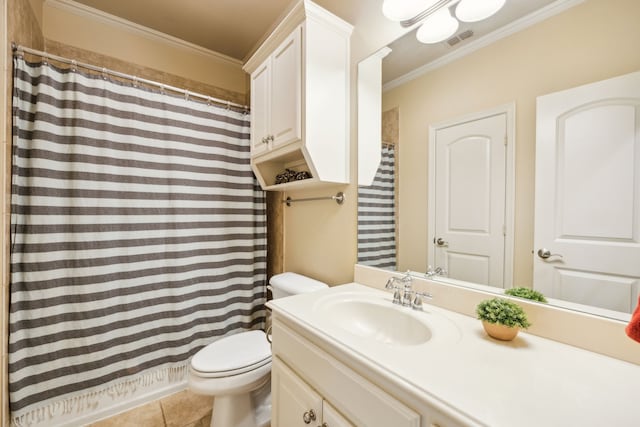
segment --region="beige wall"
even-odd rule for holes
[[[535,132],[535,102],[537,96],[635,71],[640,70],[640,24],[640,2],[636,0],[590,0],[556,16],[500,41],[383,94],[383,111],[398,106],[400,110],[400,161],[402,165],[399,196],[402,206],[400,228],[399,270],[411,269],[425,272],[427,255],[427,168],[428,129],[430,125],[512,102],[516,102],[516,176],[514,285],[531,285],[532,280]]]
[[[58,2],[45,2],[43,13],[43,31],[46,39],[122,60],[218,87],[231,91],[245,94],[247,90],[245,73],[241,69],[241,62],[205,49],[177,42],[173,38],[148,30],[123,24],[118,20],[85,12],[81,6],[70,7]]]
[[[341,190],[345,193],[346,201],[339,207],[334,202],[323,201],[295,204],[290,207],[284,207],[284,269],[307,275],[332,285],[346,283],[353,280],[353,267],[357,260],[357,128],[357,104],[356,100],[357,76],[357,64],[364,59],[408,31],[396,23],[385,19],[381,12],[381,4],[372,4],[371,0],[316,0],[316,3],[353,25],[354,29],[351,39],[351,100],[350,121],[351,125],[350,140],[350,184],[318,190],[299,191],[281,195],[294,198],[330,196]]]

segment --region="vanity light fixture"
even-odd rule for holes
[[[382,7],[383,14],[390,20],[399,21],[403,27],[409,27],[420,22],[423,22],[416,35],[419,41],[423,43],[435,43],[445,40],[455,33],[459,25],[458,20],[464,22],[476,22],[488,18],[500,10],[507,0],[384,0]],[[451,14],[451,10],[454,5],[457,21]]]

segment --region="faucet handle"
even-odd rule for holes
[[[394,288],[395,277],[390,277],[387,281],[385,285],[385,289],[389,290]]]
[[[400,288],[396,286],[397,287],[394,287],[393,299],[392,303],[400,305],[401,303],[401,293]]]
[[[428,299],[432,299],[433,298],[432,294],[425,292],[421,292],[415,291],[414,294],[415,296],[411,306],[414,310],[418,310],[421,311],[423,306],[423,302],[422,298],[424,297]]]

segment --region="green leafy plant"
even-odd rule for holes
[[[494,299],[485,300],[478,304],[476,311],[478,319],[491,323],[496,323],[504,325],[508,327],[519,327],[525,329],[532,325],[528,320],[526,314],[521,306],[511,301],[501,298],[492,298]]]
[[[529,288],[523,287],[517,287],[509,289],[504,291],[504,294],[518,297],[540,302],[547,303],[547,301],[543,294],[538,291]]]

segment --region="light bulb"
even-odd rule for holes
[[[435,4],[439,0],[383,0],[382,10],[383,14],[389,19],[395,21],[402,21],[410,19],[414,17]]]
[[[418,30],[416,34],[418,41],[428,44],[435,43],[445,40],[455,33],[458,28],[459,24],[457,20],[451,16],[448,7],[437,11],[426,19]]]
[[[474,22],[483,20],[493,15],[504,6],[506,0],[461,0],[456,7],[455,12],[456,16],[460,21],[467,22]]]

